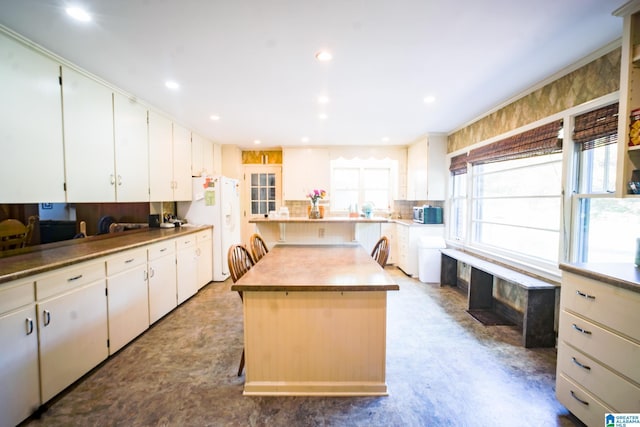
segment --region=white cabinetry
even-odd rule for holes
[[[196,294],[199,288],[197,280],[198,271],[196,249],[196,237],[193,233],[176,239],[177,279],[177,302],[180,304],[192,296]]]
[[[440,237],[444,238],[444,225],[426,225],[396,222],[397,250],[398,255],[396,261],[396,265],[408,275],[414,277],[418,275],[418,247],[420,238],[427,236]]]
[[[109,351],[112,355],[148,328],[149,324],[149,303],[148,290],[146,278],[147,274],[147,252],[145,248],[126,251],[106,259],[108,303],[109,339]]]
[[[191,179],[191,142],[190,131],[174,123],[169,119],[150,110],[148,127],[149,137],[149,159],[150,201],[169,201],[190,200],[192,196]]]
[[[0,290],[0,350],[0,415],[0,426],[4,427],[15,426],[34,412],[40,406],[38,356],[38,340],[37,336],[34,285],[33,281],[26,280],[3,284]]]
[[[393,222],[381,223],[381,236],[386,236],[389,241],[389,256],[387,262],[389,264],[396,264],[398,257],[398,250],[397,239],[396,224]]]
[[[640,327],[640,313],[637,309],[640,305],[640,293],[614,286],[587,277],[564,271],[562,279],[558,345],[556,392],[558,400],[583,422],[588,425],[602,425],[605,413],[640,413]]]
[[[283,200],[306,200],[308,192],[314,189],[323,189],[328,191],[330,187],[330,161],[329,150],[325,148],[283,148],[282,172],[283,178]]]
[[[214,143],[192,131],[191,150],[191,172],[192,176],[200,176],[213,175],[215,170],[214,163]]]
[[[118,93],[113,93],[113,102],[114,131],[115,149],[116,197],[118,202],[140,202],[149,201],[149,159],[147,125],[147,109],[136,101]]]
[[[0,170],[0,183],[13,183],[19,177],[20,185],[4,185],[0,197],[1,203],[65,202],[64,183],[64,165],[62,131],[62,116],[59,79],[60,75],[59,64],[1,33],[0,34],[0,90],[2,94],[0,105],[0,114],[2,121],[0,128],[0,139],[2,143],[2,166]]]
[[[412,144],[408,147],[407,160],[407,200],[445,200],[445,195],[447,174],[446,167],[446,135],[429,135],[428,137]]]
[[[148,246],[148,282],[149,304],[149,323],[152,324],[174,309],[177,305],[176,270],[176,261],[175,240],[168,240]]]
[[[114,168],[113,112],[112,91],[94,80],[76,71],[62,66],[62,84],[64,119],[64,143],[67,195],[67,202],[115,202],[115,190],[117,178]]]
[[[36,286],[39,338],[41,386],[41,395],[43,404],[49,400],[102,361],[108,357],[107,341],[108,337],[105,271],[104,262],[87,262],[46,274],[36,279]]]
[[[206,230],[198,233],[196,236],[197,246],[196,250],[197,260],[197,272],[198,270],[197,279],[198,289],[201,288],[213,280],[213,251],[212,230]]]

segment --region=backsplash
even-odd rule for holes
[[[391,209],[390,217],[396,219],[413,219],[413,206],[421,206],[425,204],[444,208],[444,201],[434,201],[420,200],[416,201],[412,200],[395,200]],[[290,217],[303,217],[307,216],[307,207],[311,204],[307,201],[289,200],[284,202],[284,205],[289,209]],[[325,210],[329,212],[329,203],[326,201],[321,201],[319,205],[325,206]],[[330,214],[327,215],[331,216],[344,216],[343,212]]]

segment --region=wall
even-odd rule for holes
[[[447,152],[450,153],[515,129],[599,97],[619,90],[621,49],[616,49],[502,108],[453,133],[448,137]]]

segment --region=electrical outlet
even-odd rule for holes
[[[325,234],[325,229],[323,228],[319,228],[318,231],[318,237],[320,238],[324,238]]]

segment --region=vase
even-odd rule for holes
[[[318,202],[313,202],[312,200],[311,205],[309,212],[309,219],[320,219],[321,217],[320,211],[319,209]]]

